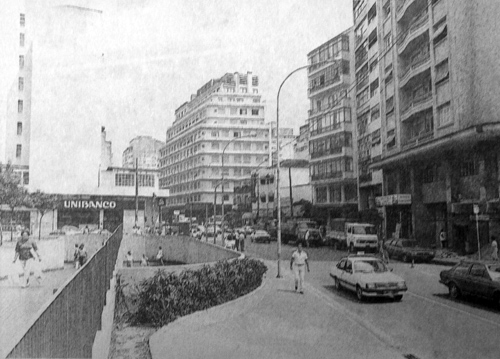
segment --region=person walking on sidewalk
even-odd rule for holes
[[[37,246],[35,242],[29,238],[29,231],[24,229],[21,233],[21,238],[17,243],[15,249],[15,255],[13,263],[19,258],[22,264],[24,275],[24,283],[21,287],[28,287],[31,273],[33,267],[32,265],[34,260],[35,254],[39,262],[41,261]],[[37,273],[36,276],[39,283],[41,279],[41,273]]]
[[[308,272],[310,271],[308,261],[308,257],[306,252],[302,250],[302,244],[298,243],[297,250],[293,252],[290,263],[290,270],[293,270],[295,279],[295,291],[299,291],[303,295],[303,289],[305,274],[305,268]]]
[[[499,260],[498,255],[498,244],[495,236],[492,236],[491,239],[492,239],[491,246],[492,250],[492,254],[491,256],[493,260],[497,261]]]
[[[162,247],[160,246],[156,256],[156,260],[163,266],[164,265],[163,252]]]

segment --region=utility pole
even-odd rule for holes
[[[137,228],[138,224],[138,158],[136,158],[135,161],[135,225]]]
[[[293,205],[292,188],[292,180],[291,169],[291,165],[288,167],[289,171],[289,186],[290,204],[290,213],[292,218],[294,217],[293,212]],[[279,191],[279,187],[277,190]]]

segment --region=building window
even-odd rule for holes
[[[246,164],[251,163],[251,156],[247,155],[246,154],[243,158],[244,163]]]
[[[330,202],[333,203],[340,203],[341,201],[341,187],[338,185],[333,185],[329,187],[330,197]]]
[[[20,158],[22,154],[22,145],[20,144],[19,143],[16,147],[16,158]]]
[[[379,80],[378,78],[370,84],[370,97],[371,97],[375,96],[379,87]]]
[[[422,174],[422,183],[431,183],[435,182],[436,178],[436,172],[434,164],[429,166],[423,169]]]
[[[241,87],[240,90],[241,93],[247,93],[247,88],[245,87]]]
[[[438,84],[443,81],[444,81],[449,78],[449,72],[448,59],[447,59],[444,61],[436,66],[436,84]]]
[[[23,100],[18,100],[18,113],[23,113]]]
[[[376,120],[380,117],[380,111],[378,103],[377,105],[372,108],[371,111],[371,117],[370,121],[372,122]]]
[[[19,77],[18,86],[19,91],[23,91],[24,89],[24,79],[23,77]]]
[[[211,136],[214,137],[219,137],[219,132],[217,131],[211,131]]]
[[[211,162],[214,163],[218,163],[219,161],[219,156],[217,155],[212,155],[211,158]]]
[[[25,185],[29,185],[29,172],[24,172],[23,175],[23,184]]]
[[[20,47],[24,47],[25,43],[25,34],[21,33],[20,34]]]
[[[23,27],[25,26],[25,14],[21,13],[20,16],[20,26]]]
[[[22,135],[22,122],[18,122],[17,125],[17,135]]]
[[[452,117],[450,111],[450,102],[448,102],[437,108],[438,122],[441,127],[442,126],[452,122]]]
[[[258,94],[258,89],[253,89],[253,94]],[[255,100],[254,98],[254,102],[258,102],[260,101],[255,101]]]
[[[389,49],[391,47],[392,43],[392,34],[389,32],[385,37],[384,39],[385,49]]]
[[[258,116],[259,114],[259,109],[252,109],[251,111],[252,116]]]
[[[269,193],[268,196],[268,201],[270,202],[274,202],[274,193]]]
[[[247,115],[247,109],[240,109],[240,115]]]
[[[214,150],[219,150],[219,143],[217,142],[212,142],[211,145],[211,149]]]
[[[469,161],[462,162],[460,165],[459,171],[460,177],[467,177],[477,175],[479,174],[479,165],[477,161],[473,160],[467,160]]]
[[[212,175],[219,175],[219,168],[212,168]]]
[[[237,131],[235,132],[233,132],[233,137],[236,138],[237,138],[241,137],[241,133]]]
[[[24,57],[25,56],[21,55],[19,57],[19,68],[21,71],[24,67]]]
[[[154,175],[150,174],[139,174],[138,177],[138,186],[141,187],[153,187],[155,186]]]
[[[319,203],[326,203],[327,201],[327,187],[317,187],[316,190],[316,202]]]

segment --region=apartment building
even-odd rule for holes
[[[424,245],[439,245],[439,234],[442,229],[446,232],[452,248],[462,253],[477,251],[478,236],[482,245],[486,244],[491,236],[500,234],[499,182],[500,106],[497,94],[500,77],[499,47],[496,26],[500,10],[500,3],[496,1],[408,0],[354,0],[355,21],[360,24],[366,16],[367,23],[374,13],[378,19],[376,37],[381,38],[379,60],[381,111],[381,156],[371,156],[369,170],[383,170],[383,194],[376,198],[377,205],[384,214],[384,227],[387,237],[394,235],[414,237]],[[374,39],[367,29],[368,44]]]
[[[0,42],[1,46],[0,55],[0,165],[5,166],[8,162],[13,166],[14,172],[19,175],[21,184],[29,185],[29,173],[31,118],[31,89],[32,67],[32,43],[29,30],[30,24],[30,18],[26,16],[26,10],[25,1],[13,0],[2,1],[2,10],[0,14]]]
[[[192,210],[193,216],[200,218],[213,215],[215,204],[217,215],[221,213],[222,202],[226,214],[231,210],[234,202],[233,193],[235,179],[243,177],[250,178],[252,171],[269,160],[269,125],[264,123],[265,109],[259,89],[259,78],[251,73],[241,74],[236,72],[226,74],[220,78],[209,81],[192,95],[190,101],[183,104],[175,111],[175,121],[167,131],[166,144],[160,151],[160,188],[171,189],[165,208],[166,215],[170,215],[175,210]],[[224,187],[221,186],[224,178]]]
[[[357,209],[357,173],[354,141],[355,137],[355,127],[352,120],[352,105],[351,94],[349,89],[353,79],[351,60],[351,52],[353,45],[352,29],[348,29],[315,49],[308,54],[309,68],[308,77],[309,81],[308,96],[310,100],[310,109],[308,114],[309,136],[310,174],[313,191],[313,204],[317,214],[326,222],[333,218],[342,217],[344,213]]]
[[[135,167],[136,161],[139,168],[148,169],[157,169],[159,166],[160,149],[165,146],[164,142],[155,139],[150,136],[137,136],[131,140],[128,147],[123,151],[122,158],[122,167],[127,168],[131,168]]]
[[[293,144],[296,138],[293,133],[293,128],[288,128],[280,127],[279,131],[280,147],[280,161],[293,158]],[[277,123],[275,121],[269,122],[270,130],[270,151],[272,155],[272,160],[270,165],[276,165],[277,161],[277,154],[278,132],[276,127]]]

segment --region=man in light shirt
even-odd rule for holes
[[[290,263],[290,270],[293,270],[295,278],[295,290],[303,294],[303,287],[306,267],[308,272],[310,271],[308,262],[308,258],[307,253],[302,250],[302,244],[298,243],[297,250],[293,252]]]

